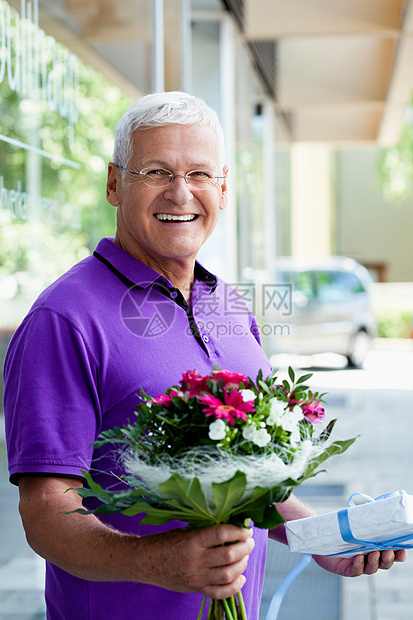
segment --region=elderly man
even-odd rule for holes
[[[46,596],[49,620],[147,620],[196,618],[204,594],[217,599],[234,595],[242,586],[249,620],[257,620],[261,592],[268,532],[223,525],[189,532],[176,522],[163,527],[141,526],[138,519],[117,515],[101,517],[61,514],[81,507],[78,493],[66,489],[83,485],[80,469],[91,468],[101,484],[113,484],[116,463],[109,449],[92,450],[91,445],[101,431],[124,424],[132,414],[140,388],[155,396],[179,381],[183,372],[194,368],[206,375],[215,365],[254,377],[260,368],[267,375],[271,367],[260,346],[256,322],[246,309],[235,317],[240,327],[236,337],[223,328],[228,320],[223,305],[229,294],[225,284],[195,261],[200,248],[213,231],[220,211],[226,207],[227,189],[222,130],[215,113],[201,100],[181,92],[149,95],[134,103],[116,127],[114,157],[108,168],[107,199],[117,210],[117,227],[115,239],[102,239],[93,255],[78,264],[42,293],[17,331],[8,352],[5,367],[5,405],[10,476],[20,489],[20,512],[30,546],[47,561]],[[317,558],[321,566],[335,573],[352,576],[392,567],[396,555],[389,551],[348,559]],[[287,520],[313,513],[292,497],[278,508]],[[213,330],[207,302],[214,300],[214,320],[220,331]],[[285,542],[282,526],[269,535]],[[399,551],[396,558],[402,562],[406,552]]]

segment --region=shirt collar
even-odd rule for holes
[[[158,280],[169,287],[173,288],[172,284],[168,279],[138,260],[133,257],[113,242],[113,238],[103,238],[97,245],[94,255],[121,279],[131,286],[136,285],[142,288],[146,288]],[[218,283],[217,277],[204,268],[200,263],[196,262],[194,272],[195,279],[200,281],[207,285],[213,293]]]

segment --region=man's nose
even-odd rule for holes
[[[188,184],[184,175],[175,175],[173,180],[165,189],[164,195],[166,199],[171,200],[177,204],[185,204],[192,199],[192,194],[190,186]]]

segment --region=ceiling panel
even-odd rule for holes
[[[403,110],[410,103],[413,89],[413,0],[244,0],[244,32],[248,40],[274,41],[277,51],[276,83],[275,87],[276,109],[284,117],[291,118],[294,129],[292,140],[312,140],[371,142],[390,144],[397,142],[403,123]]]

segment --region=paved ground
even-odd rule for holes
[[[329,416],[338,418],[336,434],[343,438],[361,435],[346,454],[327,462],[328,474],[321,474],[313,480],[312,484],[344,486],[344,495],[316,497],[307,501],[320,513],[345,507],[348,497],[355,491],[363,492],[373,497],[395,490],[404,489],[409,495],[413,493],[413,342],[405,342],[402,348],[395,343],[379,341],[367,360],[363,370],[331,370],[342,362],[340,358],[326,355],[306,360],[289,358],[288,363],[294,366],[310,367],[314,373],[312,384],[315,388],[328,391],[331,404],[328,408]],[[406,562],[395,566],[389,572],[381,571],[373,576],[365,576],[355,579],[341,579],[341,601],[340,620],[412,620],[413,613],[413,550]],[[280,368],[287,361],[280,356],[277,361]],[[305,620],[305,616],[296,616],[293,620]],[[281,607],[279,619],[283,616]]]
[[[398,489],[413,493],[413,342],[407,342],[402,349],[395,343],[379,343],[369,357],[363,370],[348,370],[341,367],[342,359],[334,356],[320,356],[311,359],[289,358],[288,363],[297,368],[310,368],[314,375],[311,385],[315,388],[329,392],[328,416],[339,418],[335,433],[343,438],[360,435],[353,447],[344,455],[328,462],[328,474],[322,474],[312,481],[304,498],[320,513],[345,507],[347,499],[352,492],[359,491],[374,496]],[[395,566],[390,572],[381,571],[378,575],[350,580],[335,578],[312,566],[291,587],[279,614],[279,620],[409,620],[413,618],[413,551],[406,563]],[[7,482],[4,447],[0,438],[0,620],[30,620],[44,618],[44,605],[42,597],[43,577],[43,563],[26,545],[17,510],[17,491]],[[277,582],[270,570],[279,572],[278,581],[294,561],[284,548],[270,547],[266,605]],[[288,362],[280,356],[276,363],[281,368]]]

